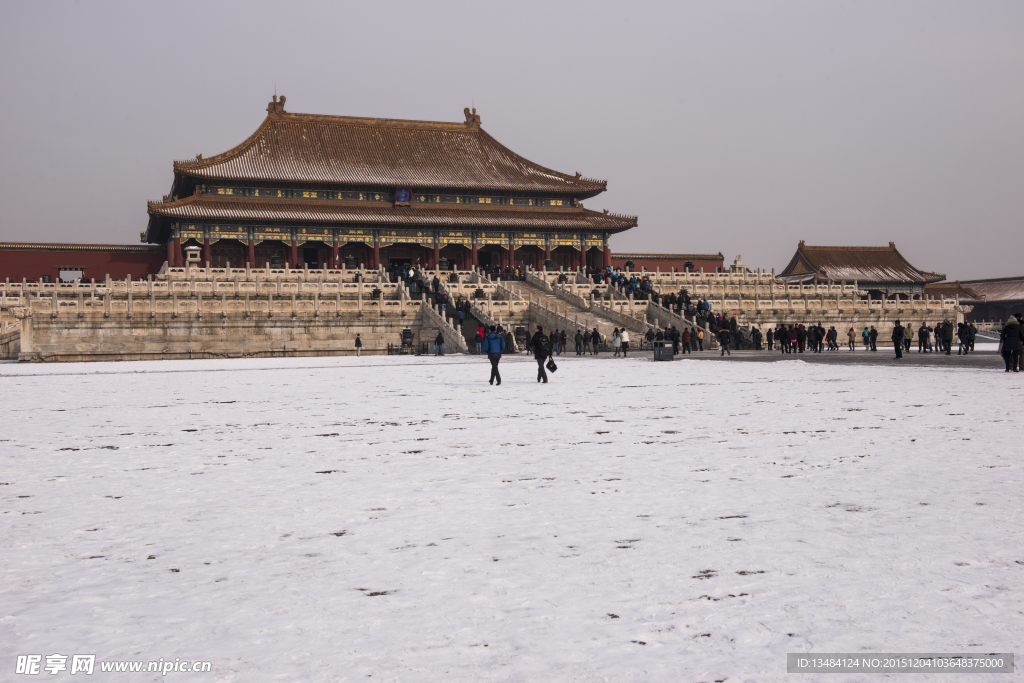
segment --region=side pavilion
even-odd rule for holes
[[[926,284],[939,282],[945,279],[945,275],[922,271],[910,264],[896,248],[894,242],[889,242],[888,247],[863,247],[809,246],[801,239],[796,252],[787,266],[778,277],[794,284],[825,282],[857,282],[858,289],[867,290],[871,299],[924,299]]]

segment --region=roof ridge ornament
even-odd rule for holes
[[[275,94],[272,101],[268,104],[267,111],[270,115],[286,113],[284,108],[286,100],[286,96],[282,95],[279,97]]]
[[[475,106],[471,112],[470,108],[465,108],[464,113],[466,118],[465,125],[469,127],[479,127],[481,124],[481,117],[476,112]]]

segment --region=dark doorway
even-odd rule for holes
[[[478,265],[484,267],[490,267],[492,264],[492,252],[488,251],[478,251],[477,253]]]
[[[315,248],[303,248],[302,251],[303,260],[304,264],[311,268],[319,268],[319,249]]]

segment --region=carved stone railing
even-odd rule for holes
[[[460,330],[450,323],[446,317],[435,306],[431,304],[422,307],[424,317],[423,322],[439,328],[441,334],[447,349],[455,349],[461,353],[469,353],[468,345]]]

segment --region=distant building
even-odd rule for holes
[[[778,277],[794,284],[798,283],[856,281],[860,290],[867,290],[872,299],[895,298],[915,299],[924,297],[925,285],[945,280],[945,275],[920,270],[909,263],[896,248],[894,242],[890,242],[888,247],[807,246],[802,239],[792,259]]]
[[[637,272],[644,270],[650,271],[675,272],[723,272],[724,257],[721,253],[715,254],[661,254],[639,253],[612,253],[610,264],[613,268],[624,269],[631,268]]]
[[[102,280],[108,274],[114,279],[124,279],[128,276],[137,277],[158,272],[166,258],[166,250],[157,246],[139,245],[0,242],[0,280],[7,278],[13,281],[56,282],[62,279],[68,281],[80,278]]]
[[[972,306],[973,310],[965,316],[970,322],[1005,322],[1012,314],[1024,312],[1024,276],[1015,277],[945,282],[926,285],[926,295],[932,297],[957,298],[962,303]]]

